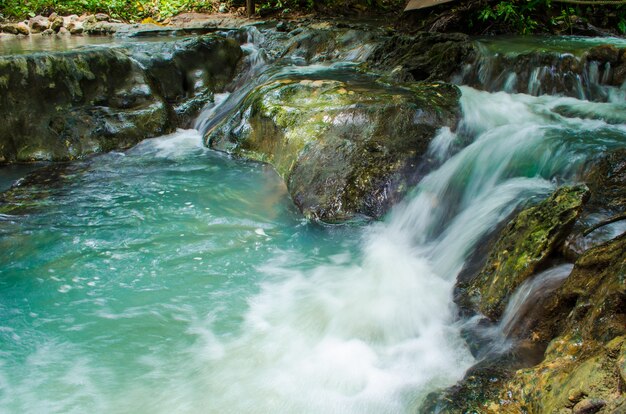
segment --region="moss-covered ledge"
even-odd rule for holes
[[[361,217],[378,218],[415,183],[417,166],[440,127],[455,127],[458,120],[460,91],[453,85],[437,83],[413,83],[391,86],[375,82],[348,82],[326,79],[284,79],[266,83],[252,91],[235,114],[207,133],[206,138],[210,147],[244,157],[272,164],[285,180],[294,202],[308,218],[331,222],[340,222]]]
[[[143,139],[160,135],[183,125],[198,110],[231,80],[243,52],[236,41],[218,35],[208,35],[199,38],[104,47],[88,47],[67,51],[4,56],[0,58],[0,163],[50,160],[54,161],[71,160],[91,153],[128,148]]]

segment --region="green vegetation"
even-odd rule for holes
[[[573,31],[574,25],[582,18],[599,27],[616,28],[621,34],[626,34],[626,1],[622,0],[498,0],[489,2],[478,11],[477,20],[482,24],[488,24],[494,27],[509,27],[515,32],[525,34],[534,33],[545,27],[559,28],[563,32]]]
[[[219,3],[209,0],[108,0],[104,1],[98,0],[0,0],[0,12],[8,17],[19,18],[32,17],[38,14],[46,15],[53,12],[64,15],[71,14],[94,13],[106,13],[115,18],[131,21],[150,17],[156,20],[162,20],[184,11],[196,11],[209,12],[217,9]]]
[[[150,17],[158,22],[183,12],[218,12],[221,3],[225,4],[227,9],[244,7],[245,0],[96,0],[0,0],[0,13],[8,17],[16,19],[31,17],[40,14],[46,15],[53,12],[63,15],[89,13],[106,13],[115,18],[130,21],[138,21]],[[256,0],[256,11],[262,14],[277,12],[308,11],[327,11],[343,9],[347,12],[373,10],[378,11],[401,10],[404,5],[404,0]]]

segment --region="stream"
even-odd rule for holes
[[[462,120],[456,131],[441,129],[427,153],[437,166],[382,221],[362,226],[323,225],[306,221],[291,201],[283,180],[268,165],[233,158],[205,147],[199,130],[188,129],[144,141],[128,151],[107,153],[71,164],[45,198],[36,198],[25,215],[0,215],[0,413],[29,413],[414,413],[429,392],[455,384],[476,361],[461,334],[465,321],[459,319],[451,296],[456,278],[476,245],[518,208],[543,199],[559,185],[578,182],[589,163],[611,149],[626,147],[626,125],[619,116],[626,108],[618,92],[605,102],[593,102],[573,97],[480,90],[461,85]],[[194,124],[205,131],[219,115],[237,108],[237,92],[219,96]],[[328,65],[300,67],[297,72],[328,77]],[[332,74],[350,81],[341,71]]]

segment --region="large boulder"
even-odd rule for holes
[[[294,202],[308,218],[331,222],[337,222],[363,217],[376,218],[381,216],[393,202],[399,199],[418,178],[415,174],[418,164],[439,127],[455,127],[459,113],[458,101],[460,93],[455,86],[436,83],[416,83],[393,87],[373,82],[365,83],[332,80],[284,79],[267,83],[252,91],[235,114],[208,132],[207,141],[212,148],[272,164],[285,180]]]
[[[217,36],[205,36],[198,39],[151,43],[122,47],[103,47],[85,48],[64,52],[32,54],[0,57],[0,115],[4,121],[0,125],[0,163],[42,160],[70,160],[89,153],[127,148],[143,139],[163,134],[181,125],[231,79],[242,52],[236,41]],[[184,105],[193,100],[198,102],[194,105]]]

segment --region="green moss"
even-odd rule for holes
[[[510,295],[523,281],[537,271],[556,249],[558,249],[579,215],[589,194],[587,187],[563,187],[554,192],[550,197],[538,205],[522,211],[507,225],[496,242],[481,272],[469,282],[462,283],[460,287],[465,293],[464,306],[473,307],[494,320],[499,318]]]
[[[374,82],[364,83],[348,83],[336,80],[285,79],[262,85],[250,93],[235,116],[209,132],[207,139],[212,147],[264,162],[270,162],[287,182],[291,195],[307,217],[332,222],[350,220],[358,215],[378,217],[407,190],[406,171],[415,167],[419,158],[425,151],[437,128],[444,126],[453,127],[457,122],[459,93],[456,87],[439,84],[390,86]]]

